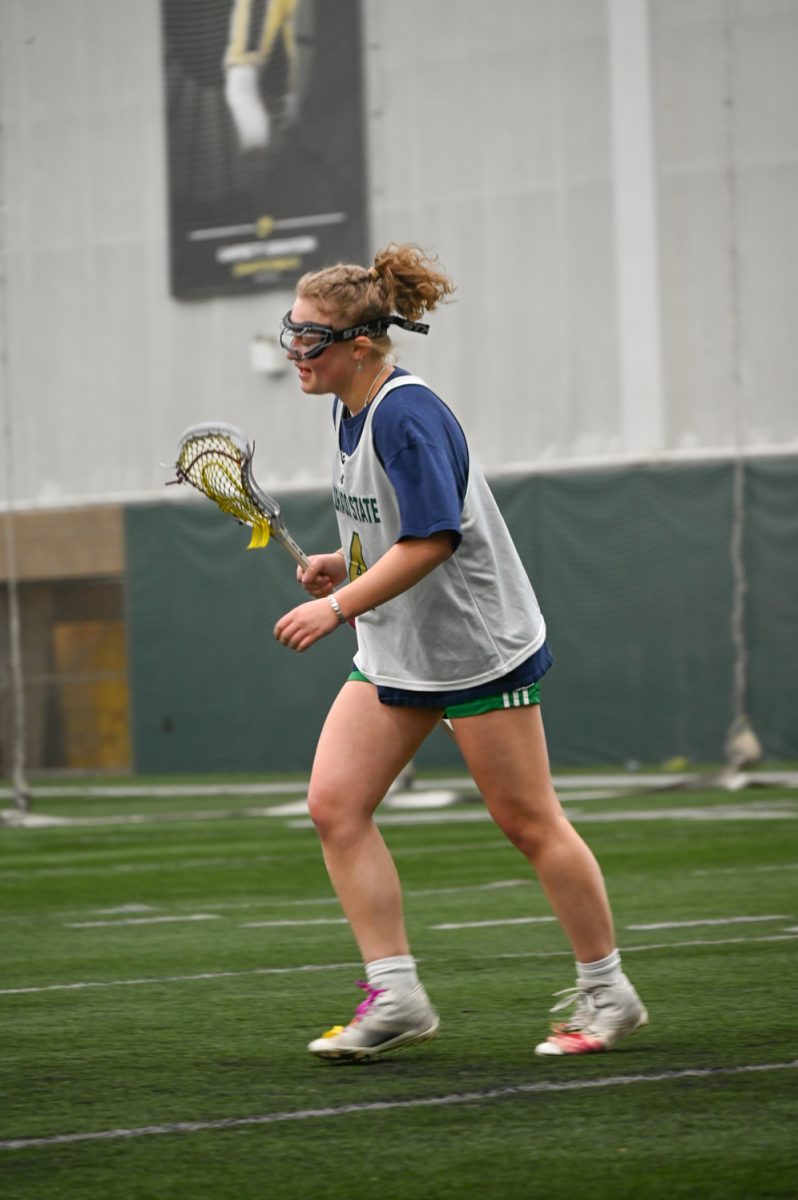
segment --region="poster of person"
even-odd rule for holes
[[[361,22],[357,0],[161,0],[164,57],[168,162],[171,294],[189,300],[275,288],[291,288],[301,273],[337,261],[365,260],[368,247]]]

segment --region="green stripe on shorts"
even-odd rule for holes
[[[447,718],[453,719],[478,715],[492,711],[531,706],[540,704],[540,686],[538,682],[516,690],[474,699],[463,703],[450,706],[443,712]]]
[[[492,711],[539,705],[541,701],[539,681],[527,686],[507,692],[481,697],[450,706],[444,710],[444,716],[453,719],[478,715]],[[355,668],[348,676],[349,681],[370,682],[364,674]]]

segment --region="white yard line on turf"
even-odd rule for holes
[[[202,914],[162,915],[142,917],[121,916],[115,919],[91,920],[64,922],[64,928],[81,929],[147,925],[224,919],[220,914],[200,913]],[[722,926],[793,920],[792,916],[787,914],[772,914],[759,916],[735,916],[724,918],[703,918],[675,921],[625,925],[628,931],[648,931],[706,926]],[[508,917],[436,924],[427,927],[433,931],[454,931],[507,926],[553,923],[556,919],[553,915],[527,915],[518,917]],[[300,918],[267,918],[239,923],[239,928],[247,929],[341,925],[348,924],[344,916],[330,917]]]
[[[298,973],[362,968],[362,964],[354,962],[340,962],[331,964],[308,964],[290,967],[257,968],[237,971],[233,970],[198,973],[199,974],[144,978],[137,978],[103,981],[85,981],[34,986],[0,989],[0,995],[12,995],[42,993],[57,991],[71,991],[136,986],[159,986],[176,983],[197,982],[256,976],[275,976]]]
[[[340,905],[337,897],[332,894],[327,896],[298,898],[273,897],[245,900],[215,902],[203,907],[214,912],[224,912],[251,909],[264,910],[301,908]],[[463,885],[422,889],[409,889],[404,893],[405,899],[432,897],[467,893],[536,887],[536,879],[531,875],[525,879],[512,879],[495,881],[483,884]],[[49,919],[64,922],[68,919],[93,918],[111,916],[124,916],[145,913],[155,913],[169,906],[168,902],[163,901],[155,904],[128,903],[109,908],[83,908],[49,914]],[[27,920],[40,921],[44,919],[40,913],[18,913],[0,914],[0,923],[16,923]]]
[[[797,1069],[798,1060],[719,1067],[687,1068],[651,1073],[627,1074],[588,1079],[555,1081],[545,1080],[473,1091],[407,1099],[369,1101],[319,1108],[311,1108],[202,1121],[187,1121],[144,1126],[0,1140],[0,1151],[20,1150],[86,1142],[110,1141],[162,1135],[211,1132],[296,1121],[318,1120],[396,1110],[419,1109],[509,1100],[522,1096],[584,1091],[647,1084],[669,1083],[695,1079],[710,1080],[738,1075]]]
[[[481,892],[534,887],[537,882],[532,874],[527,878],[518,878],[494,881],[481,884],[472,884],[420,889],[407,889],[404,893],[405,899],[434,897],[448,895],[475,893]],[[230,902],[223,905],[211,905],[206,907],[215,908],[258,907],[262,908],[287,907],[303,907],[323,905],[338,905],[339,902],[335,894],[323,897],[281,899],[277,898],[270,898],[262,901]]]
[[[693,876],[710,876],[719,874],[726,875],[745,875],[749,874],[798,870],[798,862],[789,862],[782,864],[765,864],[751,865],[745,868],[735,867],[722,867],[703,869],[695,869],[689,873]]]
[[[324,965],[310,964],[288,967],[257,968],[237,971],[233,970],[209,972],[187,975],[62,983],[13,987],[0,989],[0,996],[137,986],[160,986],[178,983],[203,982],[257,976],[276,976],[318,971],[362,969],[362,962],[339,962]],[[746,938],[704,939],[622,946],[623,954],[711,946],[750,945],[782,941],[798,940],[798,934],[789,931],[785,933]],[[557,957],[573,957],[569,948],[547,951],[534,951],[485,955],[475,955],[476,959],[493,961],[518,958],[545,959]]]
[[[586,812],[565,807],[566,816],[576,824],[591,823],[682,821],[788,820],[798,819],[798,803],[790,800],[710,806],[636,810],[616,810],[605,812]],[[481,808],[408,813],[377,813],[377,823],[382,826],[407,826],[437,824],[459,824],[486,823],[492,820],[487,810]],[[288,820],[288,828],[307,829],[313,827],[310,818]]]
[[[158,798],[204,796],[271,796],[291,794],[304,794],[307,790],[307,779],[278,782],[224,782],[168,784],[36,784],[33,788],[33,798]],[[554,774],[554,784],[557,789],[591,788],[610,789],[622,791],[669,788],[695,783],[697,774],[689,772]],[[743,778],[749,785],[798,787],[798,771],[748,771]],[[420,779],[414,782],[413,791],[441,789],[472,790],[474,786],[470,776],[465,775],[453,777]],[[4,785],[0,787],[0,800],[13,800],[13,789]]]
[[[104,920],[96,920],[65,923],[64,927],[77,929],[88,928],[149,925],[155,924],[191,922],[223,919],[219,914],[198,913],[200,914],[172,915],[163,915],[143,917],[127,917]]]
[[[713,918],[643,924],[626,924],[625,929],[632,931],[647,931],[705,926],[723,926],[737,924],[776,921],[788,921],[793,919],[791,915],[740,916],[725,918]],[[525,917],[504,918],[455,923],[436,924],[428,928],[437,931],[467,930],[485,927],[504,926],[549,922],[553,922],[556,918],[552,916],[523,916]]]
[[[144,784],[51,785],[35,785],[32,790],[34,798],[106,798],[110,799],[151,798],[165,798],[241,796],[265,796],[307,793],[307,780],[270,783],[210,783],[151,785]],[[0,799],[13,798],[13,790],[7,787],[0,787]]]
[[[134,862],[97,865],[88,864],[84,865],[41,867],[32,866],[21,868],[0,868],[0,879],[19,879],[28,880],[33,877],[62,878],[92,876],[107,874],[127,874],[153,872],[169,872],[211,868],[252,867],[274,862],[278,860],[278,855],[254,855],[250,858],[232,857],[219,857],[206,859]]]
[[[300,817],[308,815],[305,795],[301,799],[262,807],[250,807],[239,809],[214,809],[130,814],[126,813],[109,813],[98,815],[73,816],[14,810],[0,811],[0,825],[4,824],[31,829],[45,829],[94,828],[189,822],[203,822],[246,818],[251,819]],[[387,811],[395,809],[409,812],[445,809],[463,800],[479,801],[479,797],[472,785],[471,792],[465,794],[439,789],[424,788],[402,793],[388,793],[384,803]],[[625,794],[615,789],[594,789],[561,793],[565,800],[584,802],[619,799]]]
[[[795,932],[788,928],[783,933],[750,938],[738,937],[715,939],[695,939],[691,940],[630,945],[625,943],[621,947],[623,955],[638,952],[646,952],[716,946],[739,945],[755,945],[761,943],[798,940]],[[535,959],[570,955],[568,950],[543,952],[525,951],[502,953],[490,955],[477,955],[476,958],[493,960],[504,959],[530,958]]]
[[[779,915],[745,916],[738,916],[723,918],[710,918],[640,924],[631,924],[624,926],[628,931],[648,931],[664,929],[673,929],[700,926],[722,926],[726,925],[791,920],[791,915],[777,914]]]
[[[37,787],[35,795],[40,798],[97,798],[118,799],[216,796],[220,798],[297,795],[299,799],[265,807],[175,812],[154,811],[150,813],[69,816],[11,809],[0,810],[0,824],[32,828],[98,827],[226,820],[232,818],[301,817],[306,814],[306,782],[278,784],[234,784],[129,786]],[[585,802],[630,798],[647,790],[670,790],[688,781],[689,777],[662,776],[614,777],[555,777],[554,781],[564,803]],[[388,792],[385,809],[406,809],[410,818],[415,810],[447,810],[459,801],[479,801],[479,795],[469,777],[451,779],[417,781],[411,790]],[[752,782],[798,786],[798,779],[766,779],[763,774],[758,780],[747,779]],[[780,801],[763,801],[749,806],[764,810]],[[388,812],[388,821],[401,824],[399,816]],[[592,819],[613,819],[613,814],[606,814]],[[8,789],[0,789],[0,800],[8,793]],[[689,809],[690,814],[700,813],[700,809]],[[644,819],[658,819],[650,815]]]
[[[272,783],[212,783],[147,785],[143,784],[36,785],[33,790],[34,798],[49,799],[124,799],[212,797],[248,797],[294,795],[306,795],[308,780]],[[677,775],[621,776],[565,776],[555,777],[555,786],[562,789],[577,788],[597,788],[614,793],[620,788],[624,790],[673,785],[687,781],[689,777]],[[475,792],[475,785],[469,775],[450,778],[415,780],[411,792],[465,790]],[[13,800],[13,789],[0,785],[0,800]]]
[[[528,916],[509,918],[480,920],[476,921],[456,923],[443,923],[428,927],[435,931],[449,931],[504,926],[545,923],[550,923],[557,919],[553,916]]]
[[[287,919],[277,919],[256,921],[241,923],[240,928],[262,928],[295,927],[347,924],[347,919],[343,917],[331,917],[329,918]]]

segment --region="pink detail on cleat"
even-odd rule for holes
[[[367,992],[366,998],[358,1005],[351,1023],[353,1025],[357,1023],[365,1017],[378,997],[384,993],[388,989],[382,988],[375,988],[368,983],[361,981],[357,981],[356,986]]]
[[[603,1041],[597,1037],[593,1037],[581,1032],[569,1032],[563,1031],[552,1034],[546,1041],[553,1047],[548,1053],[557,1054],[580,1054],[602,1052],[607,1048]]]

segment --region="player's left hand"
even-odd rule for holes
[[[298,652],[306,650],[322,637],[332,632],[340,623],[334,611],[325,598],[304,603],[293,609],[280,618],[274,629],[274,637],[283,645]]]

